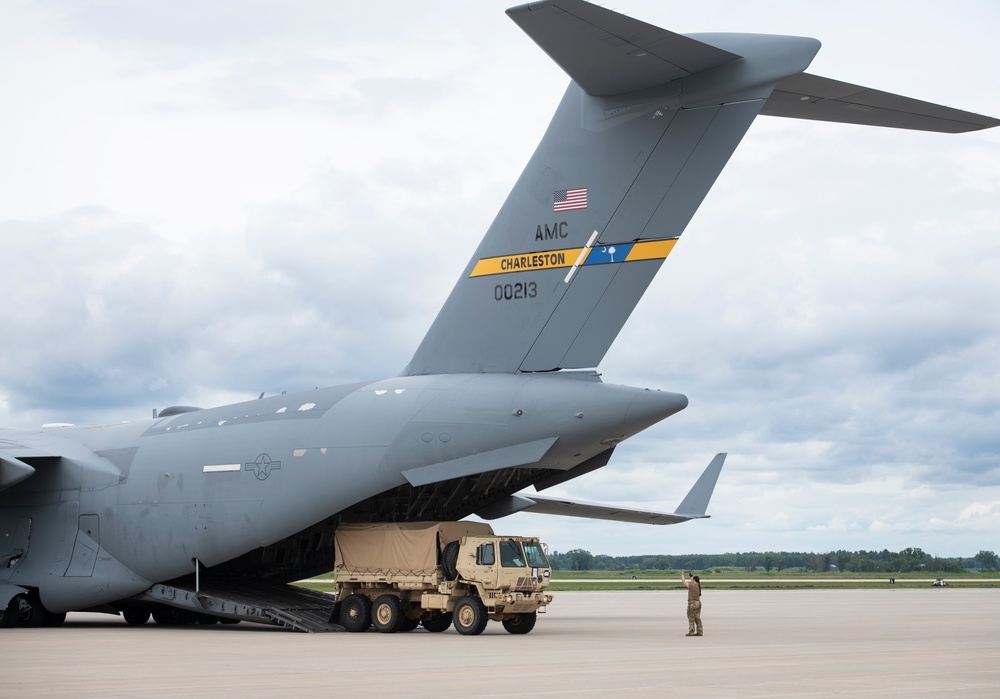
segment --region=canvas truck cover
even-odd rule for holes
[[[438,550],[451,542],[470,535],[490,536],[494,533],[488,523],[458,521],[460,522],[431,522],[352,524],[342,524],[338,526],[335,535],[335,568],[339,571],[347,570],[369,572],[390,572],[428,575],[433,573],[438,564]]]

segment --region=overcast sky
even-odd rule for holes
[[[41,2],[0,0],[0,259],[4,300],[0,307],[0,426],[136,421],[169,404],[213,406],[269,394],[394,375],[406,364],[546,128],[568,78],[503,14],[508,2],[380,2],[84,0]],[[604,381],[682,392],[690,398],[689,408],[620,446],[608,467],[545,493],[671,512],[716,451],[730,453],[706,520],[659,528],[522,514],[496,523],[499,530],[540,535],[557,551],[578,548],[608,554],[901,548],[914,545],[941,557],[1000,549],[1000,130],[950,136],[762,118],[757,120],[601,365]],[[1000,117],[1000,6],[993,2],[664,2],[622,0],[609,7],[676,32],[739,31],[812,36],[824,42],[812,73]]]

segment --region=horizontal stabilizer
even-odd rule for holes
[[[691,518],[664,513],[631,509],[601,504],[562,499],[546,498],[533,495],[525,498],[533,501],[534,505],[524,508],[525,512],[617,521],[645,524],[654,524],[663,525],[681,523]]]
[[[608,96],[627,93],[654,87],[739,59],[739,55],[660,28],[581,0],[545,0],[508,9],[507,13],[584,91],[593,96]]]
[[[780,81],[759,114],[764,115],[948,133],[961,133],[1000,125],[1000,120],[969,112],[801,72]]]
[[[725,452],[716,455],[673,514],[624,508],[611,505],[585,502],[559,498],[548,498],[535,495],[512,495],[479,510],[476,514],[485,519],[495,519],[519,512],[525,512],[658,525],[677,524],[688,520],[709,517],[705,513],[726,457]]]
[[[540,461],[557,440],[556,436],[484,452],[408,470],[402,474],[412,486],[417,486],[507,468],[522,466]]]

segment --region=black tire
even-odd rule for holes
[[[449,580],[453,580],[457,578],[457,561],[460,545],[460,541],[453,541],[446,545],[443,551],[441,563],[445,577]]]
[[[150,611],[147,609],[129,609],[123,611],[122,615],[126,623],[130,625],[143,625],[148,621],[151,615]]]
[[[156,609],[151,612],[151,615],[154,622],[159,625],[174,625],[175,623],[171,617],[170,611],[167,607],[162,609]]]
[[[478,597],[466,596],[459,600],[455,607],[453,615],[453,625],[461,635],[479,635],[484,631],[489,620],[488,614],[485,605]]]
[[[371,610],[372,624],[377,631],[384,633],[395,633],[400,629],[404,618],[401,602],[398,596],[391,594],[385,594],[378,597],[374,602]]]
[[[165,607],[152,610],[152,618],[157,624],[174,626],[179,625],[188,625],[194,623],[196,615],[192,612],[178,608]]]
[[[502,624],[507,632],[513,634],[527,634],[534,628],[537,618],[537,612],[532,612],[528,613],[522,613],[503,619]]]
[[[37,592],[32,591],[25,596],[21,596],[21,600],[19,612],[18,625],[27,628],[37,628],[42,626],[46,613],[45,609],[41,602]]]
[[[20,601],[19,596],[14,596],[9,602],[6,608],[0,611],[0,628],[12,628],[17,625],[19,618]]]
[[[413,631],[420,624],[420,620],[418,618],[404,617],[400,626],[399,632],[406,632]]]
[[[340,623],[347,631],[354,632],[359,632],[367,630],[371,624],[371,611],[372,605],[370,600],[363,595],[357,594],[351,594],[343,602],[341,608]]]
[[[46,611],[42,622],[42,626],[51,628],[61,626],[65,621],[66,617],[66,613],[54,613]]]
[[[437,633],[445,631],[452,625],[453,617],[452,612],[445,612],[429,619],[425,619],[420,622],[428,632]]]

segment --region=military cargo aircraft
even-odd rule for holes
[[[674,514],[647,512],[538,496],[537,492],[604,467],[620,442],[686,407],[687,399],[678,393],[606,384],[595,370],[756,116],[765,115],[952,133],[994,127],[999,120],[805,73],[821,45],[815,38],[737,34],[680,35],[579,0],[546,0],[511,8],[507,13],[572,79],[545,135],[408,365],[397,376],[211,408],[173,407],[145,421],[85,427],[64,426],[0,432],[0,626],[58,625],[73,610],[121,611],[130,623],[249,619],[310,630],[331,629],[329,605],[286,584],[333,567],[333,533],[340,522],[394,522],[501,517],[521,511],[665,524],[703,517],[725,456],[717,455]]]

